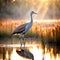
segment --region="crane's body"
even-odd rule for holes
[[[17,34],[19,34],[24,35],[31,27],[33,23],[33,20],[32,15],[37,13],[34,12],[33,10],[30,14],[30,22],[26,23],[21,25],[16,28],[15,29],[12,33],[12,35]]]

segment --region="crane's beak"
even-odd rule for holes
[[[34,14],[37,14],[35,11]]]
[[[38,14],[36,12],[32,11],[31,14]]]

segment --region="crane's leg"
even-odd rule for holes
[[[21,47],[20,45],[21,49],[22,47],[22,36],[19,36],[20,42]]]
[[[25,49],[25,39],[24,35],[22,35],[21,34],[20,39],[21,49],[23,47],[23,44]]]
[[[25,47],[25,43],[26,41],[24,36],[24,38],[24,49]]]
[[[25,38],[23,34],[23,39],[24,49],[25,47]]]

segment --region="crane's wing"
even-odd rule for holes
[[[28,23],[24,23],[26,24],[23,24],[17,27],[12,33],[13,34],[11,35],[16,34],[20,33],[24,31],[26,26]]]

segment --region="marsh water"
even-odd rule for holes
[[[25,44],[25,47],[26,47],[25,49],[30,51],[29,52],[31,52],[33,55],[34,56],[34,60],[37,60],[38,59],[38,60],[43,60],[43,57],[44,57],[44,60],[59,60],[60,59],[60,51],[59,51],[59,48],[56,46],[56,42],[53,41],[48,41],[47,40],[43,42],[41,39],[41,38],[25,38],[26,42],[25,42],[26,44]],[[25,58],[17,54],[16,50],[20,51],[21,49],[20,47],[21,47],[21,44],[20,44],[20,39],[18,39],[19,38],[13,37],[12,39],[11,38],[5,38],[5,39],[3,39],[3,41],[1,40],[1,42],[0,42],[0,60],[16,60],[17,59],[17,60],[32,60],[32,59]],[[24,43],[22,47],[24,49]],[[44,50],[45,50],[45,53],[43,54]],[[40,58],[39,56],[41,56]],[[58,52],[57,52],[58,49]],[[46,42],[47,41],[47,42]],[[44,48],[43,47],[44,47]],[[48,57],[48,58],[47,58]]]

